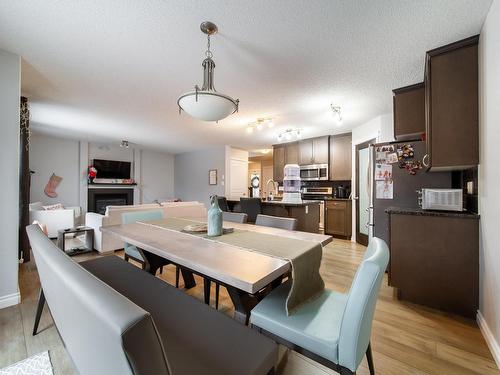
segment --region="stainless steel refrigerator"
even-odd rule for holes
[[[391,163],[392,167],[392,199],[383,199],[377,198],[377,187],[376,174],[380,172],[380,167],[377,167],[377,147],[390,146],[394,146],[396,153],[399,146],[412,144],[414,156],[405,160],[419,161],[421,164],[426,152],[426,146],[424,141],[409,141],[407,142],[395,142],[375,144],[370,146],[370,202],[370,220],[368,224],[370,232],[370,237],[375,236],[385,240],[389,245],[389,218],[385,210],[390,207],[418,208],[418,196],[416,191],[422,188],[450,188],[452,185],[451,172],[426,172],[425,167],[417,171],[415,175],[411,175],[407,169],[403,169],[399,167],[399,162]],[[405,230],[411,230],[411,228],[405,228]]]

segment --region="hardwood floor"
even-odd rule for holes
[[[392,288],[388,287],[386,279],[381,290],[373,324],[372,339],[372,346],[376,371],[377,375],[430,374],[449,374],[458,375],[465,374],[500,375],[500,373],[475,322],[411,304],[400,302],[394,299]],[[47,309],[44,309],[40,325],[41,332],[36,336],[31,336],[38,293],[39,283],[35,263],[31,262],[20,266],[20,286],[22,298],[22,304],[0,310],[0,368],[42,351],[49,350],[56,374],[75,374],[73,367],[57,333]],[[364,247],[347,241],[335,240],[325,247],[321,271],[327,287],[342,292],[347,292],[364,252]],[[283,373],[293,375],[329,374],[334,372],[294,352],[290,352]],[[219,309],[221,313],[232,314],[232,305],[225,289],[221,287],[221,296]],[[175,267],[167,266],[159,277],[174,285]],[[203,290],[201,280],[197,278],[198,286],[186,292],[201,301]],[[362,375],[369,374],[365,359],[357,372]],[[96,254],[74,257],[79,261],[97,256]],[[123,252],[118,252],[114,255],[123,256]]]

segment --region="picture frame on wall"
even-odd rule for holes
[[[211,169],[213,170],[209,170],[209,185],[217,185],[217,169]]]

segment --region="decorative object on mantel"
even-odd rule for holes
[[[97,169],[93,166],[89,166],[88,171],[88,183],[91,184],[95,179],[97,175]]]
[[[213,195],[211,198],[211,207],[208,211],[207,228],[207,235],[212,237],[219,236],[223,235],[223,216],[222,211],[219,206],[218,203],[217,195]]]
[[[217,185],[217,169],[211,169],[213,170],[209,170],[209,185]]]
[[[205,121],[219,121],[238,111],[239,100],[217,92],[214,86],[214,74],[215,64],[212,59],[213,55],[210,49],[210,37],[218,32],[218,28],[214,23],[206,21],[200,25],[201,31],[207,35],[207,49],[205,53],[206,57],[202,63],[203,69],[203,85],[201,89],[196,84],[195,90],[182,94],[178,99],[177,103],[179,107],[179,114],[183,110],[193,117]]]
[[[273,118],[258,118],[256,121],[248,124],[247,127],[246,131],[251,134],[252,133],[253,133],[255,129],[259,131],[260,131],[266,126],[269,128],[275,127],[274,126]]]
[[[278,134],[277,138],[278,142],[286,141],[290,141],[294,140],[302,138],[301,137],[301,129],[288,129],[283,132]]]
[[[341,125],[343,120],[342,115],[342,111],[340,106],[337,106],[332,103],[331,105],[331,109],[333,113],[335,119],[338,125]]]
[[[44,189],[44,193],[49,197],[52,198],[56,198],[58,195],[56,191],[55,191],[58,186],[62,180],[62,177],[58,176],[53,173],[49,179],[48,183],[47,184]]]

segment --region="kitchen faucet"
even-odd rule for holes
[[[273,187],[273,191],[272,191],[268,192],[268,200],[272,200],[273,196],[273,192],[277,195],[278,195],[278,183],[272,179],[269,179],[266,184],[266,190],[268,190],[269,183],[272,183]]]

